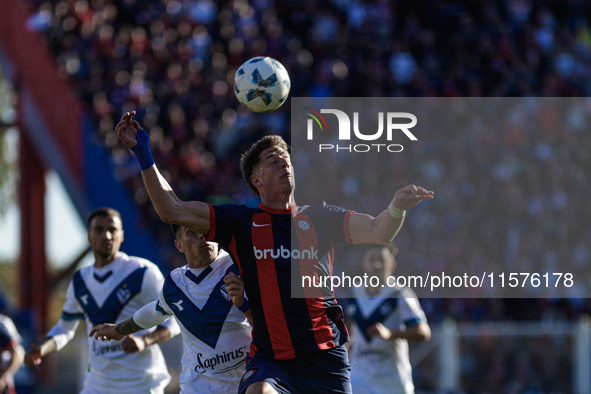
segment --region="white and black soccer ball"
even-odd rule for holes
[[[285,102],[289,94],[291,84],[289,74],[283,65],[278,61],[269,57],[255,57],[242,64],[235,74],[234,89],[238,101],[247,108],[254,112],[269,112],[277,109]]]

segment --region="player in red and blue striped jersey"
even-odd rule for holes
[[[156,210],[163,221],[179,224],[196,232],[209,235],[208,240],[216,241],[231,254],[239,268],[251,306],[254,321],[253,342],[239,392],[248,394],[267,393],[350,393],[349,365],[344,344],[348,339],[340,308],[331,294],[305,294],[307,298],[291,298],[293,259],[304,275],[314,268],[320,276],[332,273],[332,248],[335,242],[347,241],[353,243],[386,243],[392,240],[402,225],[406,211],[425,199],[432,199],[434,193],[411,184],[397,191],[389,207],[376,217],[356,213],[322,203],[310,206],[298,207],[294,199],[295,180],[287,144],[278,136],[267,136],[256,143],[242,156],[241,165],[242,173],[251,190],[261,198],[262,203],[258,208],[230,205],[213,207],[203,202],[180,200],[156,168],[150,152],[148,135],[133,118],[134,112],[124,114],[116,129],[121,141],[134,151],[140,165],[145,185]]]

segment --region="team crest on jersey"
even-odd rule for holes
[[[125,288],[120,288],[116,293],[116,295],[118,299],[121,304],[125,304],[129,299],[131,296],[131,292],[129,289]]]
[[[297,220],[297,224],[300,230],[306,234],[310,232],[311,231],[311,227],[309,223],[305,220]]]
[[[257,369],[253,369],[245,373],[243,377],[242,376],[242,381],[245,382],[256,372],[259,370]]]
[[[220,292],[224,299],[228,300],[226,301],[231,301],[231,297],[229,295],[227,291],[227,287],[225,284],[220,287]]]

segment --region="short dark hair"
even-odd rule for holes
[[[118,217],[122,222],[122,218],[120,212],[115,209],[108,207],[101,207],[96,209],[95,209],[88,213],[87,218],[87,223],[89,227],[91,222],[95,217],[99,216],[103,216],[107,217],[109,216],[113,216]]]
[[[252,183],[250,179],[253,172],[254,167],[260,163],[260,156],[262,152],[271,147],[278,147],[289,153],[289,147],[283,138],[278,135],[267,135],[252,145],[247,152],[241,156],[240,165],[242,175],[251,191],[255,194],[260,197],[260,195],[257,189]]]
[[[383,249],[387,249],[392,255],[392,256],[396,257],[399,252],[398,248],[394,242],[386,244],[368,244],[366,247],[365,252],[366,252],[371,249],[376,248]]]
[[[172,223],[170,223],[170,227],[172,232],[177,239],[179,238],[178,232],[181,227],[180,225]]]

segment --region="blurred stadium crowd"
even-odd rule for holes
[[[145,224],[155,231],[163,246],[163,254],[173,267],[182,263],[172,244],[168,228],[160,223],[148,200],[135,159],[119,141],[113,129],[123,111],[138,110],[138,118],[149,133],[155,160],[181,199],[258,204],[240,176],[238,163],[242,152],[264,134],[275,133],[289,139],[289,104],[270,114],[256,115],[238,105],[231,87],[237,66],[251,57],[263,55],[276,58],[289,69],[292,80],[291,96],[385,97],[396,96],[591,96],[591,4],[584,0],[427,1],[344,0],[318,1],[240,0],[215,2],[211,0],[72,0],[48,1],[28,0],[35,8],[28,27],[42,32],[59,65],[59,72],[71,81],[97,128],[96,140],[110,149],[118,178],[127,184],[144,213]],[[574,266],[589,264],[591,252],[590,212],[585,203],[591,190],[591,142],[587,107],[572,115],[572,126],[568,132],[561,130],[550,112],[542,123],[548,126],[537,131],[519,124],[502,134],[479,133],[430,139],[420,160],[399,163],[393,170],[394,184],[418,183],[431,189],[457,191],[439,194],[436,200],[420,215],[430,228],[427,233],[410,220],[400,238],[400,265],[422,261],[434,267],[452,261],[483,267],[490,259],[527,267],[527,261],[540,260],[551,270],[565,261]],[[591,300],[582,298],[559,299],[421,299],[430,323],[441,322],[446,315],[458,320],[574,320],[584,313],[591,314]],[[517,380],[516,369],[494,368],[506,354],[490,350],[492,357],[473,357],[488,374],[480,375],[491,382]],[[524,375],[544,376],[529,356],[516,359]],[[355,202],[346,183],[333,185],[343,190],[343,200],[328,202],[355,209]],[[375,206],[387,206],[389,196]],[[540,382],[541,387],[552,389],[551,384]],[[555,390],[564,390],[557,379]]]

